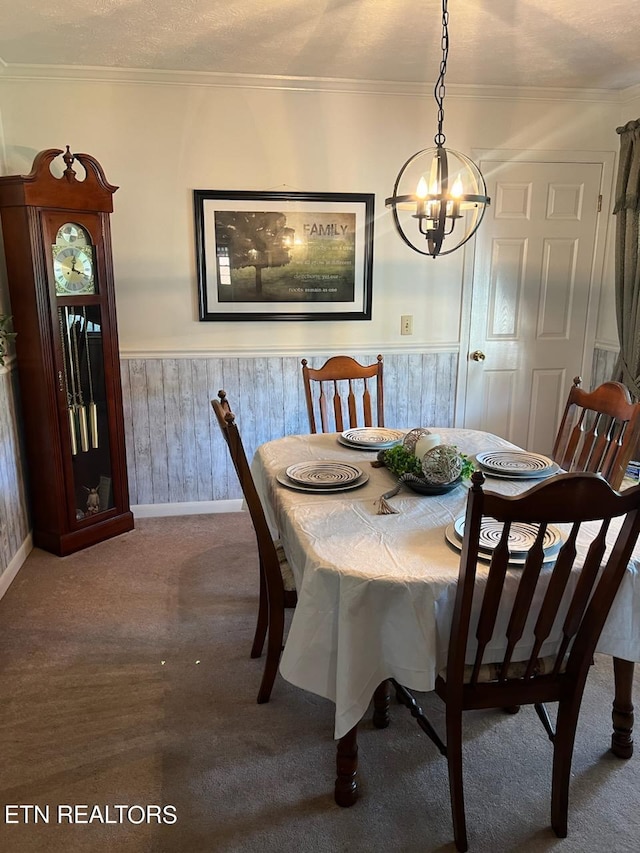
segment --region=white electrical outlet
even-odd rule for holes
[[[401,335],[413,335],[413,315],[401,315]]]

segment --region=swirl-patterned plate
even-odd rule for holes
[[[462,542],[455,531],[454,524],[449,524],[445,530],[445,538],[459,553],[462,549]],[[522,566],[526,563],[526,554],[520,555],[510,554],[509,565]],[[544,551],[543,563],[554,561],[557,548],[548,552]],[[479,552],[478,559],[488,563],[491,559],[491,552]]]
[[[365,471],[354,481],[347,484],[343,484],[324,487],[315,485],[305,485],[294,481],[289,478],[284,469],[276,475],[276,480],[282,485],[290,489],[301,492],[318,495],[323,494],[334,494],[359,488],[368,482],[369,476]]]
[[[363,449],[382,449],[391,447],[403,440],[404,433],[400,431],[388,429],[380,427],[365,427],[361,428],[354,428],[343,432],[339,435],[338,439],[341,443],[351,447],[355,447]]]
[[[362,476],[362,470],[354,465],[338,461],[325,460],[300,463],[289,466],[285,472],[290,480],[299,484],[312,487],[327,488],[344,486],[352,483]]]
[[[555,464],[546,471],[539,473],[520,474],[506,473],[500,473],[496,471],[489,470],[480,465],[479,468],[485,477],[497,479],[504,479],[513,481],[518,480],[543,480],[554,476],[562,471],[561,467]]]
[[[533,545],[537,536],[539,525],[522,522],[513,522],[509,528],[508,544],[510,555],[523,558]],[[493,551],[499,543],[503,529],[503,523],[491,518],[483,518],[481,525],[479,539],[479,548],[487,553]],[[562,536],[558,528],[552,525],[548,525],[545,531],[543,542],[543,549],[546,554],[556,553],[562,542]],[[453,527],[460,542],[464,534],[465,516],[461,516],[455,520]]]
[[[529,477],[544,476],[557,465],[553,460],[543,455],[524,451],[507,450],[501,451],[496,450],[477,454],[476,458],[479,464],[488,471],[513,477]]]

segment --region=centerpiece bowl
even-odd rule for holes
[[[444,484],[439,484],[431,483],[424,479],[411,474],[404,474],[400,476],[399,480],[417,494],[426,495],[437,495],[446,493],[451,491],[462,483],[462,477],[459,476],[451,482]]]

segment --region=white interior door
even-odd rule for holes
[[[480,161],[480,168],[486,178],[491,204],[476,236],[466,391],[465,426],[495,433],[531,450],[549,454],[572,379],[583,370],[588,310],[591,290],[602,167],[601,163],[528,162],[522,161]]]

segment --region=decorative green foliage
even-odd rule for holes
[[[462,462],[461,476],[463,480],[469,479],[475,470],[475,466],[472,460],[466,455],[461,453],[460,455]]]
[[[382,460],[387,468],[398,477],[406,473],[411,473],[419,477],[423,476],[422,468],[420,460],[410,451],[406,449],[403,445],[397,445],[381,452]]]
[[[9,342],[16,338],[16,334],[11,330],[11,316],[9,315],[0,314],[0,366],[5,366],[5,358],[7,354]]]
[[[410,451],[402,445],[397,445],[379,453],[379,458],[390,471],[399,477],[406,473],[410,473],[420,477],[424,477],[421,461]],[[465,454],[459,453],[462,463],[461,476],[463,480],[470,478],[475,468],[473,461]]]

